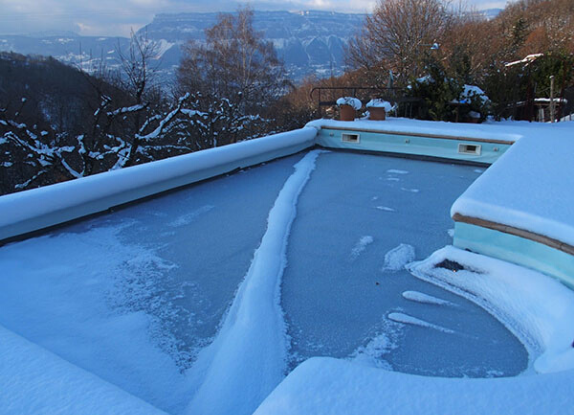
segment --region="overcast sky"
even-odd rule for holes
[[[151,21],[156,13],[193,12],[217,12],[234,11],[244,1],[229,0],[58,0],[0,0],[0,34],[25,34],[47,32],[60,32],[71,31],[82,35],[95,36],[127,36],[132,28],[137,30]],[[359,13],[370,12],[377,0],[296,0],[282,1],[264,0],[248,2],[253,8],[263,10],[322,10]],[[507,0],[467,0],[467,4],[478,9],[503,8]]]

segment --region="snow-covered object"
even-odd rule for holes
[[[191,374],[192,378],[201,385],[190,404],[188,413],[220,415],[230,414],[247,415],[252,413],[258,405],[282,379],[286,370],[287,344],[286,329],[280,304],[280,294],[281,280],[286,263],[287,243],[292,223],[295,217],[297,200],[315,167],[315,161],[320,152],[315,151],[306,155],[295,167],[296,171],[286,182],[268,216],[268,227],[244,280],[241,285],[224,322],[216,338],[210,346],[201,352]]]
[[[0,326],[0,414],[60,414],[64,415],[89,414],[161,415],[165,413],[119,388],[84,370],[66,361],[37,345]]]
[[[515,144],[493,165],[462,194],[452,206],[451,215],[459,214],[510,226],[559,240],[570,245],[574,245],[574,216],[573,212],[574,200],[574,164],[572,160],[574,145],[572,138],[574,127],[557,129],[548,129],[538,137],[526,137]]]
[[[367,103],[366,106],[368,108],[384,108],[386,112],[390,112],[392,110],[392,106],[390,102],[380,99],[373,99]]]
[[[105,210],[111,207],[200,180],[297,152],[313,145],[316,132],[315,128],[304,128],[288,132],[175,157],[127,168],[99,174],[49,186],[7,195],[0,197],[0,239],[33,231],[80,217]]]
[[[342,97],[336,100],[336,102],[338,106],[347,105],[352,107],[352,108],[356,110],[360,110],[362,106],[362,105],[361,101],[357,98],[351,97]]]

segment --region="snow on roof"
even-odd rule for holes
[[[451,215],[459,214],[511,226],[561,241],[574,246],[574,164],[571,159],[574,152],[574,126],[571,122],[551,125],[544,125],[545,128],[523,138],[514,145],[493,165],[460,196],[451,209]]]
[[[505,64],[506,67],[509,67],[514,66],[520,64],[528,64],[545,55],[542,53],[538,53],[536,54],[532,54],[528,55],[524,58],[521,60],[510,62]]]

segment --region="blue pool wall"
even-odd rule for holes
[[[461,249],[465,249],[495,258],[521,265],[555,277],[574,290],[574,256],[541,243],[514,235],[470,224],[455,221],[454,246]]]
[[[474,163],[488,165],[494,163],[511,146],[510,142],[504,143],[493,140],[479,139],[466,139],[459,137],[451,137],[411,134],[388,132],[368,131],[356,129],[345,129],[321,128],[318,133],[316,141],[319,146],[332,149],[340,149],[417,156],[422,156],[444,160],[444,159],[468,163]],[[459,152],[459,144],[480,146],[480,154],[463,154]],[[358,142],[347,142],[342,140],[344,134],[358,135]]]

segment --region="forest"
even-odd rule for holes
[[[534,101],[554,96],[559,102],[557,120],[571,113],[574,100],[574,4],[571,0],[521,0],[509,4],[495,19],[487,20],[480,14],[441,0],[380,0],[347,48],[348,71],[342,76],[319,79],[313,76],[296,85],[288,79],[272,45],[253,29],[253,11],[243,6],[235,14],[221,14],[215,25],[206,30],[206,42],[188,42],[173,85],[159,84],[152,61],[159,45],[132,33],[129,49],[122,53],[119,71],[101,66],[88,73],[49,58],[0,53],[0,194],[11,193],[240,141],[301,127],[308,121],[326,113],[334,115],[337,108],[319,108],[312,88],[323,87],[334,99],[349,92],[344,87],[361,87],[355,92],[359,98],[384,97],[396,102],[395,115],[441,121],[466,121],[469,114],[478,114],[479,120],[508,118],[533,120]]]

